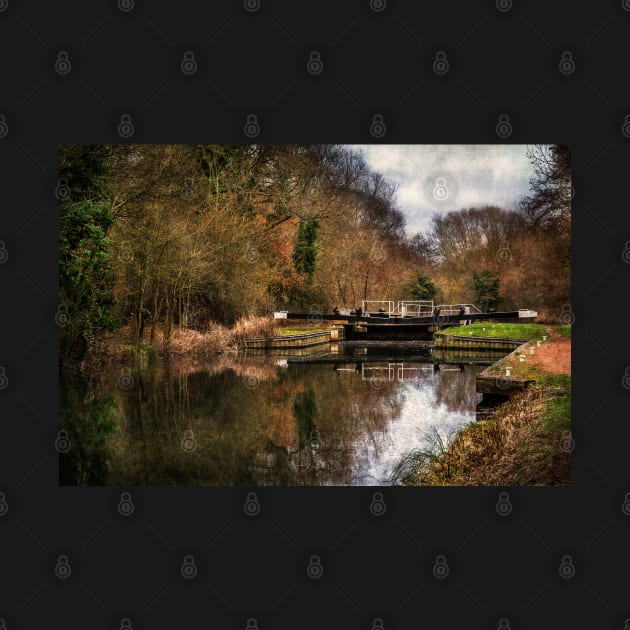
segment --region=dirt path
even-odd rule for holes
[[[538,366],[542,369],[550,373],[571,375],[571,339],[552,332],[550,328],[547,328],[547,332],[550,336],[552,342],[543,343],[542,347],[536,348],[534,356],[530,359],[530,363]]]

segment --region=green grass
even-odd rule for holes
[[[517,339],[541,339],[544,334],[548,336],[547,325],[531,323],[501,323],[477,322],[470,325],[444,328],[441,332],[452,335],[468,335],[484,337],[501,337]],[[571,337],[571,327],[554,325],[549,327],[555,332],[567,337]]]
[[[320,324],[309,324],[280,327],[277,330],[277,336],[288,336],[304,334],[329,330],[333,328],[342,327],[340,326],[332,325],[329,323],[322,323]]]
[[[549,401],[543,417],[544,421],[545,431],[550,434],[559,431],[571,431],[571,378],[566,375],[545,375],[545,378],[538,381],[558,389],[557,394]]]

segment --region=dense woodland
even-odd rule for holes
[[[356,307],[362,299],[433,299],[441,303],[473,302],[490,309],[534,308],[549,321],[557,320],[570,302],[570,149],[564,146],[534,146],[528,151],[535,170],[528,196],[515,208],[480,207],[435,214],[428,231],[409,236],[396,197],[396,184],[370,169],[361,153],[340,145],[64,145],[60,147],[59,213],[61,345],[62,358],[81,362],[105,333],[125,329],[138,341],[153,342],[158,328],[168,341],[175,329],[207,330],[215,323],[229,326],[246,316],[267,315],[278,309],[329,313],[334,306]]]

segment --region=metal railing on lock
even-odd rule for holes
[[[362,363],[361,372],[362,381],[399,381],[401,382],[419,379],[422,376],[432,376],[434,372],[433,365],[416,367],[417,366],[406,366],[402,363],[388,363],[387,366],[367,366]]]
[[[433,301],[405,300],[401,300],[397,302],[390,300],[363,300],[361,306],[362,312],[365,314],[387,316],[417,317],[432,316],[434,307]]]
[[[398,311],[402,317],[422,317],[433,315],[434,305],[433,301],[417,301],[403,300],[398,302]]]
[[[363,313],[377,313],[390,316],[394,315],[396,313],[395,306],[395,302],[390,300],[363,300],[361,307]],[[373,306],[367,306],[369,305],[375,305]]]
[[[439,315],[442,316],[463,315],[461,316],[469,315],[475,313],[482,313],[481,309],[480,309],[475,305],[470,303],[468,304],[463,304],[435,305],[435,310],[439,309]]]

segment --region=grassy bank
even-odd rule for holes
[[[435,435],[429,448],[412,452],[399,464],[394,481],[407,485],[448,486],[488,485],[507,486],[530,485],[570,485],[570,453],[567,438],[571,425],[571,390],[569,377],[550,377],[546,383],[534,385],[501,406],[494,419],[470,423],[461,430],[450,444],[446,445]]]
[[[276,334],[278,336],[290,336],[325,331],[335,328],[342,327],[342,326],[329,321],[325,322],[302,323],[290,321],[286,324],[280,324],[277,329]]]
[[[543,336],[549,336],[549,329],[555,334],[565,337],[571,337],[571,327],[562,325],[550,325],[531,323],[503,323],[475,322],[470,325],[444,328],[441,332],[450,335],[468,335],[486,337],[502,337],[516,339],[542,339]]]
[[[526,354],[524,364],[515,356],[511,363],[512,377],[533,379],[535,383],[497,408],[493,418],[470,423],[445,442],[437,433],[427,436],[429,447],[412,451],[399,463],[392,481],[406,485],[452,486],[483,485],[511,486],[518,485],[570,485],[571,374],[555,374],[545,367],[550,364],[542,359],[568,352],[570,366],[570,327],[529,324],[474,324],[479,330],[475,335],[538,339],[547,336],[541,347],[536,347],[534,355]],[[469,331],[473,325],[458,329]]]

